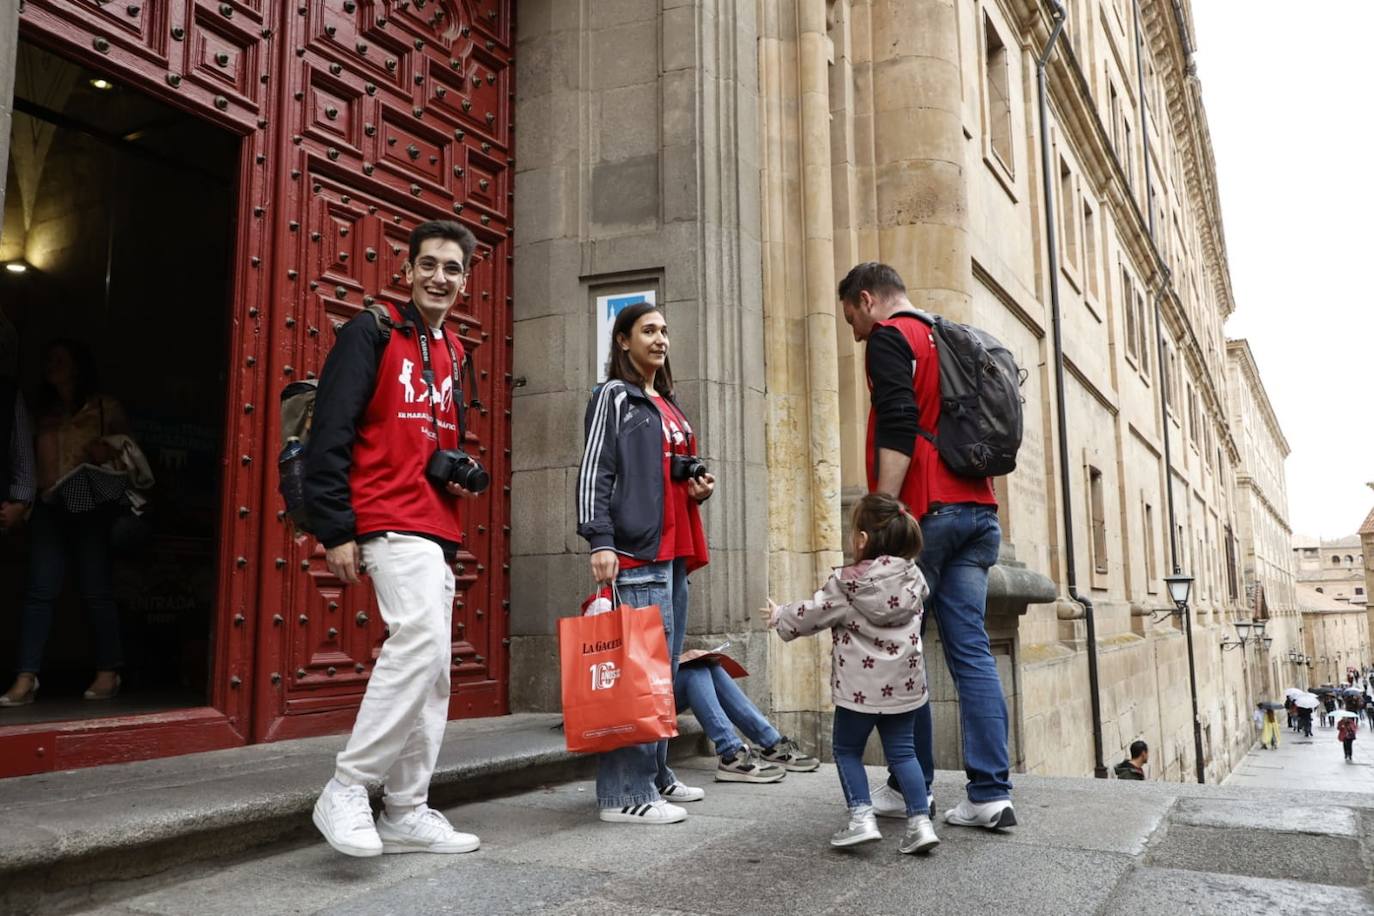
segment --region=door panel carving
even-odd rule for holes
[[[377,296],[404,302],[409,296],[400,276],[410,229],[428,218],[456,218],[468,225],[480,240],[467,297],[452,311],[450,327],[474,358],[483,410],[470,412],[466,446],[491,468],[494,484],[486,495],[464,504],[466,542],[459,556],[452,645],[454,715],[487,715],[505,712],[508,569],[505,562],[508,508],[509,230],[504,195],[509,185],[509,98],[495,95],[509,84],[510,52],[504,44],[479,47],[472,37],[473,4],[450,2],[349,2],[296,0],[285,24],[288,106],[276,149],[289,174],[279,194],[279,264],[274,276],[273,373],[316,374],[340,325]],[[265,629],[259,660],[281,674],[276,685],[260,678],[259,733],[268,738],[310,733],[350,722],[386,633],[370,587],[345,587],[328,572],[322,551],[312,538],[293,538],[283,525],[267,534],[283,564],[263,595],[276,594],[290,626]],[[475,66],[484,74],[477,83],[449,74],[465,74]]]

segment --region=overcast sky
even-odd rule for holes
[[[1374,479],[1374,235],[1370,229],[1374,214],[1374,83],[1369,66],[1368,39],[1374,32],[1374,1],[1338,0],[1298,4],[1264,0],[1193,0],[1199,77],[1214,146],[1230,270],[1237,309],[1226,325],[1227,337],[1248,339],[1292,453],[1286,461],[1290,520],[1294,533],[1331,538],[1353,534],[1374,504],[1374,493],[1364,485]]]

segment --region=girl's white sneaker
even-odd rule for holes
[[[834,833],[830,839],[830,845],[837,847],[846,847],[882,839],[882,835],[878,827],[872,804],[850,808],[850,818],[846,827]]]

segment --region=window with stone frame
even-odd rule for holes
[[[1084,265],[1085,284],[1090,295],[1096,297],[1100,295],[1099,290],[1098,266],[1099,256],[1098,228],[1095,209],[1085,195],[1083,201]]]
[[[1072,275],[1077,273],[1079,266],[1079,249],[1077,215],[1077,197],[1073,173],[1066,161],[1060,156],[1059,161],[1059,188],[1061,244],[1063,265]]]
[[[1107,539],[1103,477],[1102,473],[1096,466],[1088,465],[1088,477],[1090,525],[1090,543],[1094,573],[1104,575],[1108,572]]]
[[[1139,362],[1139,339],[1138,318],[1135,308],[1135,296],[1134,285],[1128,272],[1123,264],[1121,271],[1121,286],[1122,292],[1121,299],[1125,321],[1126,353],[1131,360]]]
[[[1134,307],[1137,313],[1137,323],[1139,330],[1139,355],[1141,372],[1147,377],[1151,375],[1151,342],[1154,336],[1152,332],[1153,325],[1151,312],[1146,308],[1146,300],[1141,289],[1136,289]]]
[[[1143,510],[1146,592],[1152,594],[1157,591],[1158,572],[1156,558],[1156,540],[1157,536],[1153,506],[1148,502],[1142,502]]]
[[[989,17],[985,13],[983,17],[984,37],[984,83],[987,108],[987,131],[990,150],[1009,174],[1014,174],[1012,138],[1012,102],[1010,98],[1010,61],[1007,47]]]

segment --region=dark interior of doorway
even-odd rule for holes
[[[99,73],[21,41],[18,51],[14,116],[0,245],[0,307],[10,326],[0,321],[0,372],[14,372],[30,406],[42,382],[42,358],[47,340],[76,337],[94,351],[103,392],[121,402],[155,477],[146,532],[152,535],[138,549],[115,552],[113,578],[125,660],[121,695],[109,702],[88,702],[81,698],[95,671],[87,619],[73,576],[69,575],[46,646],[37,701],[28,706],[0,710],[0,726],[150,712],[206,704],[212,655],[224,426],[238,138]],[[0,691],[7,689],[14,674],[29,556],[28,535],[23,529],[0,538]]]

